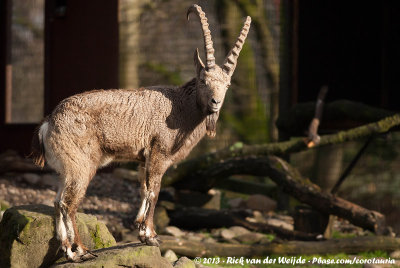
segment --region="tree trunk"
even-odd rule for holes
[[[253,215],[246,210],[212,210],[193,207],[191,208],[186,208],[172,211],[168,211],[168,215],[170,218],[170,224],[185,229],[196,230],[204,228],[216,228],[236,226],[242,226],[250,230],[265,233],[273,233],[283,239],[311,241],[317,240],[317,234],[313,234],[302,232],[289,230],[279,227],[263,223],[258,223],[250,222],[245,220],[245,218]]]
[[[119,49],[120,53],[119,62],[119,85],[123,88],[137,88],[139,85],[138,68],[139,64],[140,32],[140,22],[139,18],[141,13],[143,2],[135,0],[131,1],[125,0],[120,0],[119,5],[119,37],[120,35],[119,44]]]

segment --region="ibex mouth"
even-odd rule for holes
[[[209,105],[208,108],[209,108],[209,112],[214,113],[218,112],[220,108],[218,107]]]

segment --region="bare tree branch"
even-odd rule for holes
[[[318,96],[315,109],[315,114],[310,124],[308,132],[308,138],[306,142],[308,148],[314,147],[314,146],[319,144],[320,140],[320,136],[318,134],[318,129],[320,122],[322,118],[324,104],[324,100],[326,95],[328,91],[328,87],[327,86],[323,86],[320,91],[318,95]]]

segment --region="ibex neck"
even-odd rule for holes
[[[194,78],[192,79],[183,85],[182,84],[181,88],[183,92],[182,93],[186,95],[190,95],[195,94],[196,88],[196,78]]]

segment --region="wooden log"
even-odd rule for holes
[[[250,230],[265,233],[272,233],[283,239],[293,240],[294,239],[308,241],[312,241],[317,240],[317,234],[308,233],[297,231],[293,231],[265,223],[259,223],[246,221],[246,218],[253,215],[247,210],[240,209],[236,210],[213,210],[194,207],[190,208],[184,208],[177,210],[168,211],[168,215],[170,219],[170,224],[185,229],[196,230],[206,228],[215,228],[237,226],[243,226]]]
[[[272,243],[261,245],[232,244],[226,243],[206,243],[181,239],[169,236],[160,236],[162,241],[161,246],[161,251],[164,252],[169,249],[173,250],[176,254],[191,257],[212,257],[216,256],[223,257],[233,256],[254,257],[254,256],[265,257],[272,254],[279,256],[287,255],[291,256],[296,255],[329,254],[336,254],[340,253],[351,254],[380,250],[390,252],[400,249],[400,238],[381,236],[368,236],[351,238],[335,239],[320,241],[291,241],[279,243],[272,242]]]
[[[303,178],[299,172],[288,163],[280,158],[275,156],[238,156],[217,163],[206,169],[197,171],[197,177],[185,182],[196,189],[200,189],[205,184],[214,184],[213,180],[230,176],[234,174],[246,174],[258,176],[267,176],[277,184],[282,190],[300,201],[309,205],[321,212],[327,214],[332,214],[348,220],[355,225],[374,232],[378,234],[385,234],[390,232],[386,225],[384,215],[378,212],[367,209],[329,193],[325,193],[321,192],[320,188],[308,180]]]
[[[239,220],[245,219],[247,217],[252,216],[251,211],[243,209],[229,210],[226,209],[220,210],[207,209],[195,207],[190,207],[188,208],[183,208],[175,210],[169,210],[168,215],[170,219],[170,224],[185,229],[193,230],[205,228],[213,228],[228,227],[232,226],[239,225]]]

